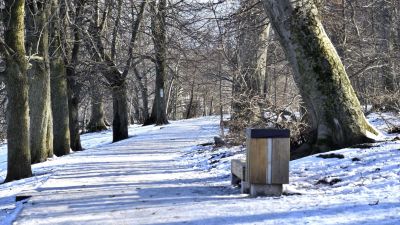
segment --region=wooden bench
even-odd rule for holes
[[[234,185],[240,185],[241,180],[245,180],[246,168],[246,160],[234,159],[232,160],[231,161],[231,184]]]
[[[231,184],[233,185],[240,186],[241,188],[241,192],[244,193],[249,193],[249,185],[247,181],[246,183],[246,163],[245,159],[235,159],[231,160]]]
[[[283,129],[248,129],[246,133],[247,138],[246,149],[246,160],[240,160],[236,159],[231,161],[231,181],[232,185],[240,185],[242,193],[249,193],[251,197],[262,196],[278,196],[282,194],[283,184],[289,184],[289,178],[290,138],[290,131]]]

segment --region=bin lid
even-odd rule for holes
[[[289,138],[290,136],[290,130],[288,129],[277,129],[271,128],[261,129],[249,128],[247,129],[246,130],[246,134],[248,138]]]

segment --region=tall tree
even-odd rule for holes
[[[377,13],[376,19],[379,25],[375,27],[378,31],[378,37],[379,43],[377,47],[383,53],[381,57],[384,61],[382,69],[383,78],[385,87],[388,91],[392,93],[398,89],[397,79],[397,75],[395,71],[395,62],[394,64],[395,56],[395,40],[397,33],[395,21],[395,16],[396,12],[395,1],[387,1],[383,0],[378,3],[380,9]]]
[[[60,12],[61,8],[58,0],[52,0],[51,18],[50,25],[51,31],[50,38],[51,36],[50,55],[51,87],[51,99],[53,118],[53,135],[54,137],[53,142],[54,154],[58,156],[66,155],[70,153],[70,141],[69,118],[68,99],[68,95],[65,65],[62,54],[62,40],[61,36],[62,18],[63,13]]]
[[[141,123],[143,123],[147,120],[150,118],[149,111],[148,103],[149,105],[148,97],[147,80],[147,76],[145,72],[143,70],[143,73],[140,73],[139,70],[136,65],[133,65],[133,70],[136,80],[135,80],[137,83],[139,93],[140,91],[142,105],[141,109],[142,119]]]
[[[29,106],[28,91],[29,87],[27,73],[27,66],[28,64],[26,59],[24,34],[25,30],[24,16],[25,12],[25,0],[5,0],[5,10],[3,10],[3,20],[5,29],[4,34],[4,41],[0,40],[0,52],[4,58],[6,63],[6,68],[4,73],[8,99],[7,114],[7,121],[8,157],[6,182],[20,179],[32,176],[29,136]]]
[[[64,60],[66,63],[66,72],[67,78],[68,96],[69,118],[70,140],[70,145],[72,150],[77,151],[83,150],[80,139],[79,111],[79,105],[82,86],[78,79],[77,66],[79,62],[79,55],[81,44],[81,30],[83,15],[82,17],[84,6],[87,0],[74,0],[75,6],[74,19],[73,24],[69,24],[68,27],[72,27],[73,43],[71,50],[68,45],[66,40],[63,41],[67,54],[65,55]],[[61,5],[67,16],[68,14],[67,7],[68,9],[68,2],[64,0],[64,4]],[[68,32],[64,32],[63,31],[64,35],[68,35]]]
[[[48,22],[51,6],[51,0],[40,1],[26,0],[26,11],[26,50],[31,59],[31,67],[28,72],[29,82],[30,132],[30,141],[31,159],[32,163],[37,163],[45,161],[50,156],[53,154],[53,142],[51,105],[50,86],[49,42],[49,35]]]
[[[166,12],[167,0],[159,0],[157,1],[151,1],[150,5],[152,17],[151,28],[153,38],[155,58],[156,75],[155,88],[155,95],[153,104],[152,111],[150,118],[145,122],[146,125],[151,124],[161,125],[164,124],[168,124],[168,121],[166,111],[166,94],[164,85],[165,81],[166,71]]]
[[[325,32],[319,16],[318,10],[314,0],[302,0],[298,1],[288,0],[263,0],[264,6],[270,17],[270,19],[275,30],[290,62],[294,73],[294,79],[299,89],[308,111],[312,127],[315,132],[315,146],[321,151],[327,150],[331,147],[341,147],[369,141],[380,133],[368,123],[361,109],[361,106],[351,84],[344,67],[334,47]]]
[[[122,72],[118,69],[116,61],[116,43],[118,32],[120,28],[120,20],[123,1],[122,0],[118,0],[117,11],[112,34],[112,39],[110,49],[110,55],[105,49],[105,27],[111,6],[109,2],[101,18],[99,14],[99,2],[95,0],[95,15],[90,25],[89,32],[93,40],[93,46],[89,49],[92,51],[96,61],[99,62],[102,69],[102,73],[110,85],[111,87],[113,102],[113,142],[119,141],[128,138],[128,112],[126,78],[130,69],[133,56],[133,52],[140,25],[143,18],[145,7],[148,1],[143,1],[140,5],[135,17],[133,1],[131,7],[132,9],[131,36],[128,48],[128,57],[123,71]]]

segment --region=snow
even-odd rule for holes
[[[212,142],[219,132],[218,117],[205,117],[196,119],[177,121],[165,126],[129,127],[130,139],[111,144],[111,131],[82,135],[83,145],[87,150],[56,158],[33,166],[35,177],[0,185],[0,224],[28,224],[180,224],[353,224],[400,224],[400,141],[389,141],[356,148],[347,148],[329,153],[341,154],[343,158],[322,158],[315,155],[290,162],[290,184],[284,186],[284,195],[280,197],[266,197],[250,198],[237,188],[230,185],[230,160],[244,157],[244,148],[239,146],[216,148],[210,145],[202,146],[201,144]],[[389,118],[391,122],[397,123],[396,115],[384,117],[373,114],[369,116],[371,123],[376,126],[384,133],[386,128],[383,118]],[[32,197],[28,200],[15,203],[15,195],[23,193]],[[6,171],[2,170],[0,176],[4,177]]]

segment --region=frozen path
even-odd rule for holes
[[[20,182],[39,184],[17,218],[15,224],[93,224],[140,225],[144,224],[161,225],[195,224],[204,225],[247,224],[343,224],[349,225],[384,224],[400,224],[400,141],[396,141],[378,144],[366,149],[343,149],[335,152],[345,155],[343,159],[323,159],[313,155],[290,163],[290,184],[284,187],[289,195],[279,197],[249,198],[230,186],[229,181],[229,159],[241,155],[233,153],[236,148],[215,150],[210,147],[192,147],[198,144],[212,141],[213,136],[218,135],[218,118],[209,117],[175,122],[167,126],[159,127],[135,127],[130,130],[131,139],[112,144],[105,145],[48,161],[36,168],[36,176]],[[17,183],[0,188],[6,193],[8,188],[14,193],[26,186]],[[339,177],[339,182],[333,185],[317,184],[322,180],[329,181]],[[93,142],[107,143],[106,137],[103,141],[93,138]],[[9,200],[13,197],[9,194],[3,194]]]
[[[203,201],[218,200],[218,195],[227,194],[225,188],[208,186],[208,178],[193,177],[193,169],[177,165],[176,158],[182,154],[182,150],[196,144],[208,141],[218,132],[215,126],[209,126],[216,122],[210,119],[210,125],[203,121],[197,125],[195,120],[170,125],[117,143],[73,154],[60,169],[56,172],[42,185],[38,188],[17,218],[14,224],[143,224],[166,223],[176,221],[185,216],[185,211],[181,211],[183,205],[199,204]],[[180,129],[175,129],[177,125]]]

